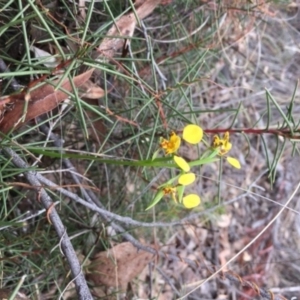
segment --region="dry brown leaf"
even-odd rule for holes
[[[116,287],[121,290],[125,291],[128,283],[141,272],[149,262],[153,260],[154,255],[142,250],[139,250],[129,242],[124,242],[104,252],[98,253],[93,259],[88,269],[89,273],[86,277],[90,280],[97,286],[102,285],[109,287]]]
[[[104,55],[106,57],[113,57],[114,53],[119,49],[123,47],[124,42],[124,38],[128,37],[132,37],[136,25],[138,21],[136,18],[136,15],[141,20],[148,16],[156,7],[156,6],[160,4],[162,0],[147,0],[142,3],[142,1],[138,1],[138,5],[140,5],[136,10],[136,14],[133,12],[123,16],[111,27],[107,33],[107,37],[103,40],[101,44],[97,50],[100,55]]]
[[[16,94],[18,95],[8,96],[0,98],[0,104],[10,99],[9,103],[15,106],[10,110],[5,113],[2,120],[0,124],[0,132],[7,133],[13,129],[21,126],[33,119],[56,108],[61,102],[68,98],[68,94],[61,90],[62,89],[71,92],[72,90],[72,85],[69,79],[67,78],[61,83],[61,89],[57,90],[55,90],[55,81],[54,86],[49,84],[45,84],[29,92],[24,95],[24,93]],[[94,70],[91,69],[73,78],[73,82],[75,87],[79,87],[83,85],[91,76]],[[24,112],[25,96],[28,100],[28,108],[24,120],[24,122],[20,122]]]
[[[157,6],[163,2],[162,0],[146,0],[145,2],[136,9],[136,13],[139,18],[139,19],[143,19],[149,15]]]
[[[2,97],[3,99],[0,98],[0,123],[2,119],[4,115],[4,114],[8,109],[9,105],[11,105],[10,102],[11,104],[11,100],[7,97]]]
[[[105,95],[105,91],[97,85],[92,82],[89,80],[88,79],[85,83],[80,86],[80,91],[79,89],[80,95],[80,97],[83,97],[91,99],[98,99],[104,96]]]

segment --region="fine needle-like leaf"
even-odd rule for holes
[[[156,194],[154,198],[150,203],[148,207],[147,206],[146,211],[153,207],[158,203],[159,203],[163,196],[164,196],[164,192],[163,189],[159,189]]]

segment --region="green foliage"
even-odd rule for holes
[[[0,57],[10,69],[0,72],[1,97],[21,90],[39,77],[45,75],[45,82],[61,76],[45,65],[44,61],[35,57],[32,46],[42,49],[60,62],[71,61],[68,65],[61,68],[63,78],[72,78],[89,68],[96,68],[93,80],[106,92],[103,98],[91,102],[81,98],[78,92],[70,93],[70,99],[58,108],[8,135],[2,135],[0,147],[12,149],[30,165],[29,169],[18,168],[4,154],[0,156],[0,267],[3,277],[1,286],[14,288],[23,276],[27,274],[22,287],[30,299],[37,299],[38,295],[52,291],[55,299],[72,279],[59,249],[59,242],[39,199],[39,193],[23,177],[28,169],[43,174],[57,185],[56,189],[44,186],[53,200],[75,248],[92,256],[96,244],[109,245],[111,239],[117,236],[105,233],[106,223],[96,213],[61,194],[57,189],[63,187],[82,197],[82,190],[95,192],[105,209],[118,215],[146,222],[179,220],[192,213],[164,197],[164,188],[175,183],[181,173],[171,156],[163,158],[159,151],[160,137],[166,137],[172,131],[179,133],[188,124],[199,124],[204,130],[204,142],[193,149],[184,143],[178,154],[186,159],[196,175],[196,183],[191,192],[201,195],[202,204],[194,211],[209,210],[216,216],[224,214],[229,193],[221,187],[223,181],[239,179],[246,173],[251,162],[247,161],[258,136],[260,151],[263,155],[268,172],[271,184],[275,184],[277,168],[291,140],[294,154],[298,152],[299,128],[298,113],[295,109],[297,85],[284,105],[270,90],[266,89],[263,109],[256,109],[254,101],[247,105],[242,93],[234,94],[242,82],[231,83],[228,78],[237,75],[228,71],[229,61],[234,54],[237,62],[245,53],[236,53],[235,42],[246,32],[239,32],[239,26],[233,29],[231,24],[248,25],[248,12],[260,11],[251,1],[241,1],[237,15],[236,9],[226,7],[222,1],[215,1],[216,10],[207,10],[204,2],[179,0],[158,7],[151,16],[141,22],[130,41],[130,47],[122,49],[111,59],[102,58],[95,59],[96,51],[109,29],[119,17],[131,10],[132,2],[112,1],[86,2],[86,20],[81,20],[79,9],[72,1],[59,1],[59,8],[51,1],[0,1]],[[213,135],[221,135],[226,131],[230,132],[233,147],[232,152],[243,164],[241,174],[220,163],[220,148],[211,148]],[[65,142],[59,147],[38,127],[44,123]],[[137,236],[151,236],[148,230],[141,228],[131,232]],[[181,203],[187,188],[179,186],[177,202]],[[81,187],[73,181],[71,173],[80,173]],[[76,171],[63,165],[63,159],[71,159]],[[204,184],[206,173],[211,177],[209,188]],[[263,20],[261,15],[253,26],[258,28]],[[168,234],[162,229],[160,235],[163,241]],[[287,0],[272,2],[286,4]],[[242,90],[248,96],[248,87]]]

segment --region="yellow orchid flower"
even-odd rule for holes
[[[190,173],[190,165],[182,157],[175,155],[181,144],[181,137],[176,134],[175,132],[171,132],[169,139],[161,138],[160,147],[165,151],[165,155],[173,154],[173,159],[176,164],[179,168],[185,172],[184,174],[178,175],[178,183],[175,187],[169,184],[163,186],[158,192],[152,202],[147,209],[149,209],[158,203],[164,195],[171,195],[172,199],[177,203],[177,198],[187,208],[191,208],[195,207],[199,205],[201,201],[199,196],[195,194],[191,194],[183,197],[184,191],[186,186],[194,182],[196,177],[194,173]],[[190,125],[185,126],[182,133],[182,139],[187,142],[191,144],[198,144],[202,140],[203,136],[203,129],[197,125],[193,124],[188,124]],[[157,155],[158,151],[154,154]]]
[[[175,132],[171,132],[169,140],[165,139],[162,139],[161,143],[160,141],[160,146],[163,150],[164,149],[166,155],[174,153],[176,153],[179,148],[181,143],[181,139]]]
[[[216,134],[213,138],[212,147],[215,149],[219,148],[219,155],[223,156],[224,155],[231,150],[232,146],[232,145],[229,141],[229,132],[225,132],[223,139],[219,139],[221,138],[217,135]]]
[[[163,188],[163,194],[166,195],[171,195],[172,199],[177,203],[177,198],[176,196],[177,192],[177,188],[175,187],[169,186],[167,186]]]
[[[215,135],[213,138],[212,144],[212,148],[217,149],[219,149],[219,153],[217,153],[221,156],[223,156],[231,150],[232,146],[232,145],[229,141],[229,132],[225,132],[225,133],[222,140],[218,135]],[[235,158],[231,157],[227,156],[229,157],[226,157],[227,162],[232,166],[238,169],[242,168],[241,167],[240,162]]]
[[[174,186],[170,185],[167,185],[162,188],[162,196],[167,195],[171,195],[172,199],[177,203],[177,197],[179,194],[179,199],[181,203],[182,196],[181,191],[183,194],[184,190],[184,187],[194,182],[196,177],[194,173],[187,173],[180,176],[179,175],[178,181],[178,185]]]
[[[202,128],[197,125],[191,124],[188,125],[183,128],[183,133],[182,138],[187,142],[191,144],[195,144],[199,143],[202,139],[203,135],[203,131]],[[166,155],[176,153],[180,146],[181,142],[181,138],[173,131],[170,135],[169,139],[164,139],[163,137],[160,143],[160,147],[164,150]]]

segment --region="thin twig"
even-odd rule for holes
[[[51,188],[55,187],[55,190],[65,196],[66,196],[92,210],[100,214],[101,216],[106,218],[109,222],[116,221],[128,225],[140,227],[146,227],[150,228],[161,227],[170,227],[174,226],[183,225],[187,223],[190,223],[193,219],[197,219],[201,216],[206,215],[210,212],[213,212],[219,206],[199,212],[178,221],[168,222],[147,222],[137,221],[129,217],[124,217],[106,210],[100,203],[98,197],[91,191],[87,191],[83,189],[84,196],[87,201],[75,194],[65,189],[60,187],[51,181],[39,174],[37,176],[41,183],[43,183]],[[234,202],[247,195],[247,192],[233,199],[230,203]],[[97,205],[94,203],[97,202]]]

